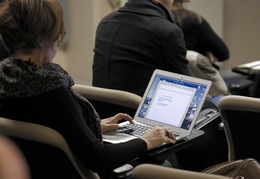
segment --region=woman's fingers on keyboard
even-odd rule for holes
[[[168,128],[159,127],[155,127],[145,133],[141,138],[146,141],[149,150],[150,149],[159,146],[165,142],[174,144],[175,142],[175,138],[172,133],[172,131]]]
[[[172,139],[172,140],[176,140],[176,138],[172,131],[170,129],[166,129],[166,131],[165,129],[166,137]]]
[[[117,114],[113,117],[116,122],[121,121],[119,120],[124,120],[129,121],[129,123],[133,124],[134,122],[132,118],[132,117],[125,113],[119,113]]]
[[[175,143],[176,138],[173,133],[171,129],[169,128],[158,127],[162,132],[162,134],[164,138],[165,142],[174,143]]]

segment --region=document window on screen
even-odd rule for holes
[[[144,117],[151,120],[156,120],[156,121],[171,125],[180,127],[185,117],[193,98],[195,93],[196,93],[196,88],[192,88],[190,87],[177,84],[171,83],[164,81],[160,81],[155,92],[154,98],[151,101]]]

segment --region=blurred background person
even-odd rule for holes
[[[95,41],[93,69],[93,86],[122,90],[131,92],[136,94],[142,96],[144,92],[152,74],[155,69],[159,69],[186,75],[190,75],[190,72],[188,68],[188,62],[186,58],[186,50],[182,30],[175,24],[171,10],[173,0],[128,0],[124,6],[118,10],[108,15],[102,19],[97,28]]]
[[[177,24],[183,31],[187,50],[195,51],[205,56],[207,56],[212,64],[216,62],[222,62],[229,59],[229,50],[224,42],[215,32],[210,25],[202,16],[197,13],[187,9],[183,7],[183,3],[187,3],[192,0],[175,0],[172,7],[172,11],[174,15],[174,19]]]
[[[26,160],[23,154],[17,145],[12,142],[9,138],[2,135],[0,135],[0,179],[30,179],[30,170]]]
[[[229,94],[228,86],[219,72],[219,63],[229,59],[229,50],[224,42],[214,31],[211,27],[209,23],[199,14],[188,9],[184,8],[183,4],[192,1],[190,0],[175,0],[172,7],[172,13],[173,11],[175,21],[182,30],[184,34],[185,44],[188,51],[186,56],[189,61],[189,67],[192,75],[196,77],[206,79],[212,81],[212,86],[209,92],[209,95],[225,95]],[[221,96],[216,97],[220,98]]]

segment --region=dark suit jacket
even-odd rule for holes
[[[93,85],[96,86],[129,91],[142,96],[145,90],[153,71],[156,69],[160,69],[183,74],[190,74],[187,66],[186,51],[183,34],[180,28],[173,22],[172,14],[167,8],[160,4],[150,0],[129,0],[125,5],[117,11],[110,14],[101,21],[97,29],[94,53],[95,51],[93,67]]]

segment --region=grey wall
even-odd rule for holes
[[[222,69],[229,69],[242,63],[249,62],[253,60],[260,60],[260,34],[259,36],[260,29],[260,22],[259,24],[260,15],[259,11],[260,7],[260,0],[192,0],[190,8],[194,8],[197,12],[202,14],[209,22],[219,35],[223,37],[230,50],[231,55],[229,60],[223,64]],[[106,0],[76,0],[72,1],[68,1],[68,7],[67,11],[68,15],[69,40],[67,48],[63,49],[60,49],[55,59],[57,63],[61,64],[72,76],[77,83],[87,84],[91,84],[92,78],[92,66],[95,32],[98,22],[106,15],[112,11],[112,10]]]
[[[225,12],[224,21],[224,38],[226,42],[230,49],[231,55],[230,60],[225,64],[225,68],[231,68],[234,66],[244,63],[256,60],[260,60],[260,20],[259,22],[260,14],[260,0],[224,0],[224,14]]]

